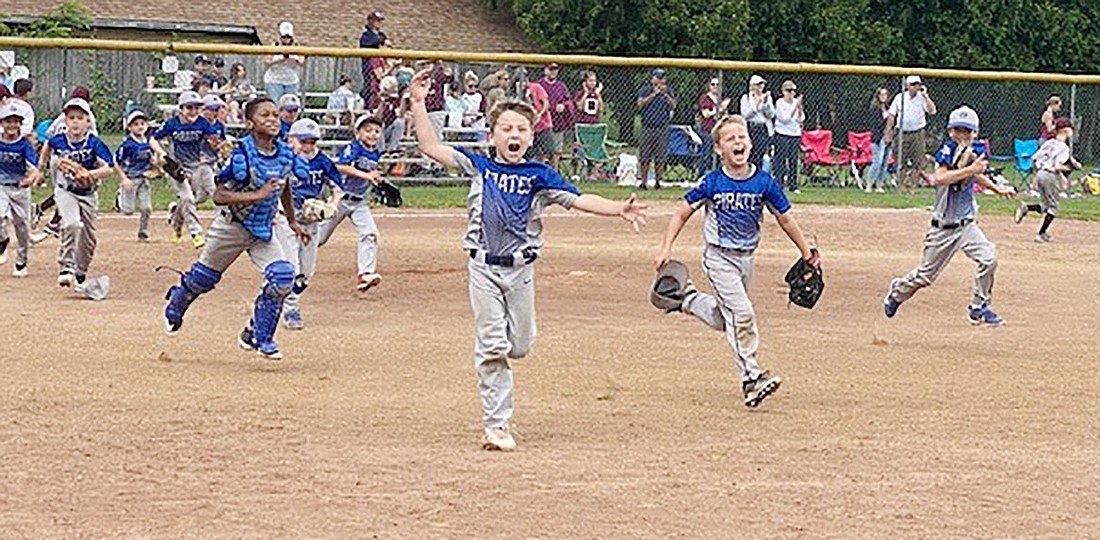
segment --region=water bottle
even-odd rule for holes
[[[765,154],[762,159],[762,165],[761,167],[764,172],[771,174],[772,170],[772,160],[770,154]]]

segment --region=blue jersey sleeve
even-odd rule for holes
[[[769,176],[768,185],[764,193],[764,200],[770,211],[774,214],[781,215],[786,213],[791,209],[791,204],[777,181]]]
[[[115,163],[113,155],[108,146],[101,140],[97,137],[92,136],[93,151],[96,157],[104,162],[108,166],[114,166]]]
[[[60,150],[64,147],[65,143],[65,139],[64,134],[59,134],[49,138],[48,145],[52,151],[56,151]]]
[[[944,143],[936,153],[934,157],[937,164],[950,167],[952,164],[952,160],[955,148],[955,143],[949,140]]]
[[[338,158],[338,163],[341,165],[353,165],[357,158],[357,146],[354,141],[350,144],[348,144],[340,154]]]
[[[177,124],[176,118],[171,118],[159,127],[153,134],[153,138],[160,140],[171,136],[173,133]]]
[[[708,181],[708,176],[704,176],[699,180],[698,184],[685,194],[684,199],[690,206],[695,206],[702,202],[710,199],[709,189],[711,184]]]
[[[334,186],[343,189],[344,181],[344,177],[336,167],[332,160],[326,156],[323,162],[323,168],[324,174]]]
[[[31,166],[36,167],[38,166],[38,154],[35,150],[33,146],[25,139],[23,139],[23,148],[24,158],[27,163]]]
[[[556,170],[547,166],[542,174],[538,176],[538,182],[535,187],[535,191],[547,190],[568,192],[574,195],[580,195],[580,191],[577,187],[567,180]]]

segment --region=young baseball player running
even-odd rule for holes
[[[215,188],[213,169],[209,159],[209,150],[218,146],[218,134],[206,119],[200,115],[200,109],[204,104],[203,98],[193,91],[184,91],[178,98],[180,113],[166,122],[154,133],[153,138],[160,140],[171,139],[172,157],[179,163],[187,181],[171,180],[179,201],[170,205],[170,224],[174,232],[173,240],[177,243],[182,241],[184,224],[188,227],[195,249],[203,248],[204,240],[196,206],[209,199]]]
[[[83,294],[86,275],[92,261],[97,243],[95,222],[98,214],[98,185],[100,180],[112,172],[115,161],[108,147],[96,136],[89,133],[91,109],[84,99],[76,98],[68,101],[63,108],[66,131],[49,139],[46,149],[42,153],[43,163],[49,163],[53,171],[55,184],[54,199],[60,216],[61,242],[58,261],[60,266],[58,285],[71,288]]]
[[[583,194],[546,164],[525,161],[523,157],[533,142],[536,113],[530,105],[518,101],[502,100],[489,112],[490,136],[496,155],[491,158],[442,144],[433,127],[424,102],[431,89],[431,71],[425,70],[416,75],[409,89],[419,148],[426,155],[448,167],[461,169],[473,178],[468,198],[468,228],[461,247],[469,254],[469,292],[476,323],[474,359],[483,411],[484,449],[510,451],[517,446],[508,426],[513,412],[513,380],[509,360],[526,357],[536,336],[534,305],[534,264],[542,244],[540,215],[547,206],[554,204],[602,216],[619,216],[637,227],[644,224],[644,205],[637,203],[633,194],[624,202],[614,202],[595,195]]]
[[[378,144],[382,129],[381,122],[373,116],[364,115],[357,119],[355,125],[356,138],[344,150],[339,157],[336,167],[345,177],[336,215],[320,226],[318,246],[324,246],[345,218],[350,218],[358,234],[357,281],[357,290],[362,293],[379,284],[382,276],[376,272],[377,262],[378,233],[367,199],[368,185],[377,184],[382,180],[382,173],[379,169],[380,154]]]
[[[248,101],[244,110],[251,133],[240,140],[225,168],[219,173],[213,199],[220,209],[208,231],[208,239],[197,261],[166,294],[167,303],[164,313],[166,334],[175,335],[180,331],[186,311],[195,299],[214,288],[227,268],[243,253],[247,252],[254,265],[263,272],[264,281],[254,305],[254,315],[238,338],[239,346],[271,359],[281,359],[283,355],[273,339],[286,297],[291,291],[296,275],[294,265],[288,260],[273,233],[277,210],[281,202],[288,228],[304,242],[309,242],[310,235],[300,228],[296,221],[289,179],[308,175],[303,162],[297,160],[289,146],[277,140],[279,129],[277,109],[273,101],[265,96]]]
[[[115,157],[120,180],[118,195],[118,208],[124,215],[132,215],[137,205],[140,213],[139,226],[137,236],[139,242],[149,242],[149,220],[152,209],[150,177],[154,174],[152,166],[154,160],[161,161],[165,153],[156,140],[147,138],[148,120],[143,111],[135,110],[126,117],[126,124],[129,134],[116,150]]]
[[[976,222],[977,213],[973,192],[975,181],[1000,196],[1013,197],[1016,192],[1009,186],[1002,186],[992,182],[986,172],[988,164],[988,153],[983,142],[975,140],[979,127],[979,117],[973,109],[963,106],[951,112],[948,124],[948,139],[934,156],[938,167],[931,178],[935,188],[935,200],[932,213],[931,227],[925,235],[921,264],[903,277],[891,281],[889,291],[884,299],[884,311],[887,318],[894,317],[900,305],[911,298],[919,289],[929,286],[936,280],[956,252],[962,251],[977,264],[974,288],[968,311],[968,321],[974,325],[1001,326],[1005,321],[990,309],[997,259],[996,246],[988,240]]]
[[[1074,128],[1068,118],[1058,118],[1054,123],[1056,136],[1045,141],[1033,157],[1033,161],[1036,172],[1036,183],[1039,189],[1040,199],[1039,204],[1026,204],[1021,202],[1016,211],[1015,218],[1016,224],[1021,223],[1028,213],[1032,211],[1043,214],[1043,222],[1034,241],[1039,243],[1050,242],[1052,238],[1047,231],[1057,214],[1060,202],[1059,186],[1065,175],[1072,171],[1075,163],[1068,145],[1074,134]]]
[[[733,350],[734,359],[740,373],[745,406],[755,407],[779,388],[783,379],[761,368],[756,359],[759,337],[755,315],[748,293],[754,265],[754,252],[760,242],[760,223],[765,206],[776,218],[777,222],[805,259],[817,268],[821,259],[809,246],[798,223],[790,213],[791,205],[778,182],[774,178],[751,163],[752,145],[747,123],[742,116],[732,115],[720,119],[713,129],[714,151],[721,158],[722,166],[704,176],[698,185],[688,192],[671,219],[655,262],[658,271],[671,259],[673,244],[687,222],[699,208],[705,208],[703,269],[714,290],[714,295],[699,292],[689,286],[680,310],[696,317],[715,330],[724,331]]]
[[[295,176],[291,183],[291,191],[295,210],[301,227],[313,237],[317,236],[318,222],[306,223],[302,222],[302,209],[306,199],[321,199],[326,182],[334,189],[340,189],[343,179],[332,160],[317,148],[317,143],[321,136],[320,126],[312,119],[300,119],[294,123],[288,132],[289,139],[299,159],[303,161],[308,169],[308,177]],[[303,242],[288,228],[285,216],[280,216],[275,232],[289,261],[294,265],[296,273],[295,284],[284,305],[284,322],[289,329],[303,329],[300,307],[300,297],[308,286],[316,270],[317,242]]]
[[[10,105],[0,106],[0,127],[3,131],[0,135],[0,264],[5,264],[8,258],[6,253],[10,240],[8,234],[7,221],[12,223],[18,246],[15,255],[13,277],[23,277],[27,276],[28,249],[30,245],[31,213],[31,189],[42,178],[38,169],[38,156],[33,144],[20,132],[24,113],[17,108]]]

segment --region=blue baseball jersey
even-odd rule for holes
[[[748,251],[753,251],[759,246],[762,211],[765,206],[774,214],[785,214],[792,207],[780,186],[770,174],[759,169],[754,170],[752,175],[744,179],[731,178],[720,168],[705,175],[696,187],[687,192],[685,196],[686,202],[696,208],[705,207],[704,239],[707,243],[721,248]]]
[[[337,187],[342,187],[344,179],[337,169],[333,161],[322,152],[318,151],[312,158],[300,155],[296,157],[305,164],[308,174],[302,177],[296,175],[292,181],[291,186],[295,209],[300,210],[305,198],[321,198],[326,180]]]
[[[141,178],[150,169],[153,152],[149,140],[137,140],[131,135],[126,137],[120,146],[116,149],[115,156],[116,161],[128,178],[132,180]]]
[[[280,131],[278,136],[282,141],[287,142],[290,129],[293,125],[284,121],[280,118]]]
[[[549,204],[558,204],[569,209],[580,194],[578,188],[563,178],[556,170],[545,164],[537,162],[525,162],[517,164],[506,164],[460,148],[455,150],[455,159],[461,169],[472,178],[468,201],[468,227],[463,243],[464,249],[480,249],[491,255],[506,256],[530,247],[537,249],[541,247],[541,213]]]
[[[208,120],[211,130],[211,134],[219,139],[219,141],[226,141],[226,129],[225,124],[217,120],[213,121]],[[208,144],[203,147],[203,155],[206,161],[210,163],[216,163],[219,159],[219,153],[218,149]]]
[[[193,123],[184,123],[178,115],[165,122],[153,135],[157,140],[170,139],[173,157],[183,166],[193,166],[200,163],[209,148],[208,136],[216,135],[215,130],[205,118],[200,116]]]
[[[353,140],[341,153],[338,159],[339,164],[352,166],[361,171],[368,172],[378,169],[381,153],[376,149],[369,149],[358,140]],[[355,176],[348,175],[344,180],[343,191],[361,197],[365,195],[370,183]]]
[[[297,159],[290,147],[280,141],[275,141],[275,147],[271,153],[265,153],[257,147],[252,136],[248,135],[240,140],[231,155],[229,161],[217,176],[217,182],[232,191],[255,191],[275,177],[287,183],[297,176],[309,176],[305,164]],[[227,207],[234,220],[240,223],[254,236],[263,241],[271,241],[273,230],[273,221],[280,205],[280,190],[276,190],[270,197],[248,205]]]
[[[20,137],[16,142],[10,143],[0,140],[0,185],[9,186],[17,186],[26,178],[28,171],[31,167],[37,167],[38,157],[33,145],[24,137]]]
[[[111,152],[105,143],[96,136],[90,134],[80,141],[70,141],[66,132],[53,136],[48,142],[52,156],[58,159],[67,158],[78,163],[86,169],[91,170],[104,166],[114,166],[114,160]],[[60,171],[56,171],[54,177],[56,185],[67,189],[70,185],[70,179]],[[76,189],[86,189],[81,186]]]
[[[977,212],[973,189],[976,178],[972,177],[963,181],[946,186],[936,186],[932,217],[942,223],[953,224],[965,219],[974,219]],[[935,154],[936,164],[953,168],[953,159],[958,145],[954,140],[948,139]],[[970,146],[976,155],[988,157],[988,149],[983,141],[976,141]]]

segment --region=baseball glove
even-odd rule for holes
[[[961,169],[970,165],[977,160],[977,156],[972,148],[968,146],[959,145],[956,149],[952,161],[952,165],[954,169]]]
[[[92,187],[95,182],[91,177],[88,170],[83,166],[76,162],[68,158],[63,158],[58,161],[57,169],[73,181],[84,187]]]
[[[185,182],[186,180],[180,163],[171,156],[165,156],[164,163],[162,168],[165,174],[178,182]]]
[[[373,200],[377,203],[389,207],[401,207],[403,200],[400,190],[394,185],[386,181],[383,181],[371,188]]]
[[[218,147],[219,159],[223,162],[227,162],[231,156],[232,152],[236,145],[234,141],[230,140],[224,140]]]
[[[681,261],[670,260],[659,271],[651,288],[650,295],[650,301],[657,308],[667,313],[681,310],[682,304],[688,293],[693,290],[687,268]]]
[[[789,302],[811,310],[819,300],[824,288],[823,274],[821,268],[815,268],[804,259],[801,258],[792,265],[786,275],[785,280],[791,288],[788,295]],[[817,250],[812,248],[812,253],[816,254]]]
[[[309,198],[303,202],[300,215],[300,222],[303,224],[312,224],[332,218],[335,214],[337,210],[337,205],[321,199]]]

